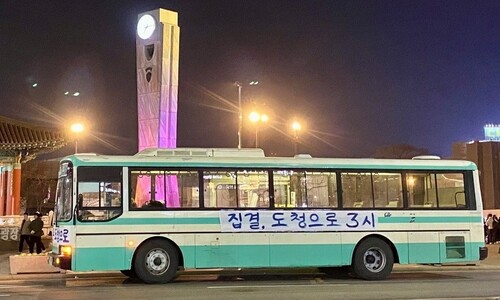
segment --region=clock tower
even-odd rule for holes
[[[178,25],[178,14],[172,11],[159,9],[143,13],[138,16],[136,35],[137,88],[138,100],[138,151],[148,148],[176,148],[177,129],[178,77],[179,59],[179,43],[180,29]],[[176,176],[164,176],[144,177],[138,179],[136,187],[134,202],[136,206],[140,207],[148,202],[159,201],[167,207],[180,207]]]
[[[180,29],[178,25],[178,13],[163,9],[159,9],[139,14],[138,18],[136,36],[138,112],[138,145],[139,151],[148,148],[175,148],[177,135],[177,112],[178,90],[179,46]]]

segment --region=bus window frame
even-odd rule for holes
[[[438,210],[442,211],[453,210],[476,210],[476,196],[475,198],[473,171],[469,170],[431,169],[368,169],[364,168],[360,169],[345,168],[301,168],[299,167],[287,168],[237,167],[232,166],[227,168],[221,167],[214,168],[210,167],[150,167],[128,166],[129,211],[158,211],[160,209],[142,208],[133,208],[131,204],[131,175],[132,171],[146,171],[150,170],[161,171],[190,171],[198,172],[199,202],[199,207],[174,207],[162,209],[160,211],[177,211],[202,210],[215,211],[227,209],[266,210],[299,210],[322,209],[345,210],[375,210],[379,211],[390,210],[424,210]],[[268,176],[269,198],[269,207],[205,207],[204,198],[204,181],[203,176],[205,172],[238,172],[246,169],[256,171],[266,171]],[[337,207],[328,208],[322,207],[281,207],[277,208],[275,204],[274,181],[274,171],[320,172],[327,173],[335,173],[336,177],[337,192]],[[373,186],[373,174],[380,173],[393,173],[401,175],[402,201],[402,207],[377,207],[345,208],[343,203],[342,178],[342,173],[370,173]],[[462,207],[434,207],[430,208],[422,207],[409,208],[408,189],[406,179],[407,173],[429,173],[434,174],[434,181],[436,184],[435,175],[442,174],[458,173],[463,174],[466,205]],[[436,195],[438,203],[438,195]]]
[[[473,178],[473,171],[467,170],[451,170],[447,169],[443,170],[433,169],[407,169],[403,171],[403,176],[404,192],[403,197],[405,198],[404,203],[404,210],[421,210],[425,211],[432,210],[445,211],[452,210],[477,210],[476,201]],[[406,177],[408,173],[419,174],[433,174],[434,185],[436,186],[436,207],[409,207],[408,193]],[[462,174],[464,182],[465,202],[466,202],[465,206],[461,207],[439,207],[439,199],[437,181],[437,174]]]
[[[174,167],[170,166],[166,167],[161,166],[159,167],[153,167],[149,166],[145,167],[137,166],[128,166],[127,178],[127,182],[129,199],[127,199],[128,203],[128,211],[166,211],[186,211],[204,209],[204,205],[203,184],[203,174],[202,170],[205,168],[181,167]],[[198,198],[199,200],[198,207],[163,207],[159,208],[151,207],[141,208],[143,207],[137,208],[132,205],[132,175],[131,177],[133,171],[159,171],[166,172],[171,171],[175,171],[198,172]]]
[[[406,193],[406,189],[405,172],[408,170],[396,169],[354,169],[351,168],[347,169],[335,169],[337,173],[337,190],[339,201],[338,210],[376,210],[378,211],[383,210],[408,210],[408,201]],[[362,207],[358,208],[352,207],[344,207],[344,201],[342,186],[342,173],[370,173],[371,183],[371,190],[373,205],[372,207]],[[402,201],[402,207],[375,207],[374,203],[375,199],[374,192],[373,179],[373,175],[379,173],[392,173],[401,175]]]
[[[79,178],[80,168],[86,168],[90,169],[99,168],[107,168],[120,170],[120,181],[119,179],[120,187],[120,195],[121,197],[120,206],[110,207],[104,207],[100,206],[96,207],[92,206],[78,206],[78,198],[76,201],[75,220],[81,223],[104,223],[112,221],[123,215],[124,211],[124,202],[125,200],[123,194],[124,189],[123,170],[124,166],[117,167],[115,166],[81,166],[77,167],[76,174],[76,197],[80,196],[79,187],[79,182],[99,182],[97,183],[105,182],[113,182],[112,179],[107,178],[106,180],[102,180],[96,181],[92,178],[80,181]],[[87,220],[81,219],[80,215],[80,211],[89,211],[93,210],[110,211],[120,210],[120,213],[116,215],[111,218],[104,220]]]
[[[298,210],[296,209],[305,210],[309,210],[316,209],[323,210],[327,209],[338,210],[340,209],[341,201],[339,190],[339,178],[340,174],[339,169],[323,168],[296,168],[271,168],[267,169],[270,176],[270,190],[269,195],[270,201],[270,205],[269,209]],[[335,178],[337,202],[337,207],[327,207],[323,206],[317,207],[313,206],[301,207],[281,207],[277,208],[275,205],[274,184],[274,173],[278,171],[285,171],[302,172],[306,181],[305,191],[306,193],[306,200],[307,198],[307,173],[328,173],[335,174]],[[272,190],[271,187],[271,182],[272,184]]]
[[[236,168],[232,167],[228,168],[204,168],[206,167],[198,169],[200,176],[200,184],[199,188],[200,192],[200,204],[199,208],[202,208],[203,203],[203,209],[208,210],[242,209],[249,210],[268,210],[274,208],[270,205],[274,205],[274,198],[275,197],[271,197],[271,193],[274,196],[274,191],[271,191],[271,185],[272,176],[270,176],[271,168],[251,167],[246,167]],[[205,172],[234,172],[236,175],[235,186],[236,184],[236,207],[205,207],[204,205],[205,201],[204,196],[204,179],[203,177]],[[238,176],[238,172],[246,171],[245,170],[260,172],[267,172],[267,186],[269,194],[269,202],[267,207],[240,207]]]
[[[252,210],[267,209],[265,210],[273,209],[274,201],[274,191],[271,190],[272,176],[269,175],[272,169],[259,167],[251,168],[253,167],[244,167],[240,168],[230,167],[226,168],[220,167],[215,168],[205,167],[196,168],[192,167],[174,167],[170,166],[166,167],[152,167],[128,166],[128,177],[127,177],[129,193],[129,211],[174,211],[209,210],[217,211],[225,209],[239,209]],[[198,177],[199,203],[198,207],[167,207],[159,209],[157,208],[134,208],[131,201],[132,197],[131,195],[132,181],[131,179],[132,171],[185,171],[198,172]],[[203,179],[204,172],[236,172],[245,170],[246,169],[256,171],[263,171],[267,172],[269,195],[269,207],[263,207],[205,207],[204,196],[204,177]],[[239,206],[239,198],[237,176],[236,179],[236,202]]]

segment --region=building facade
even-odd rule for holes
[[[452,147],[452,159],[468,160],[473,162],[478,166],[483,204],[484,210],[493,211],[500,210],[500,141],[484,140],[486,141],[474,141],[466,143],[454,143]]]
[[[21,165],[30,160],[34,159],[37,155],[53,151],[62,147],[67,144],[67,138],[64,133],[56,129],[50,128],[45,128],[0,116],[0,216],[11,215],[18,215],[22,213],[21,208]]]

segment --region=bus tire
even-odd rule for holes
[[[366,280],[382,280],[387,278],[390,274],[393,268],[394,260],[394,256],[392,250],[388,244],[380,239],[371,237],[364,240],[358,245],[355,251],[352,264],[352,271],[356,277]]]
[[[166,283],[175,278],[177,272],[179,260],[176,249],[168,242],[164,240],[150,240],[138,248],[134,264],[134,269],[137,277],[146,283],[154,284],[157,283]]]

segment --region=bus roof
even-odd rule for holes
[[[313,158],[308,155],[298,155],[294,157],[265,157],[263,151],[259,149],[237,149],[227,148],[223,149],[187,148],[177,148],[175,149],[161,149],[163,152],[148,149],[133,156],[111,155],[102,155],[86,153],[72,155],[65,157],[63,161],[71,161],[74,166],[117,166],[140,167],[175,167],[198,168],[248,168],[299,169],[303,168],[314,169],[361,169],[392,170],[396,169],[423,170],[478,170],[474,162],[459,160],[421,159],[384,159],[362,158]]]

